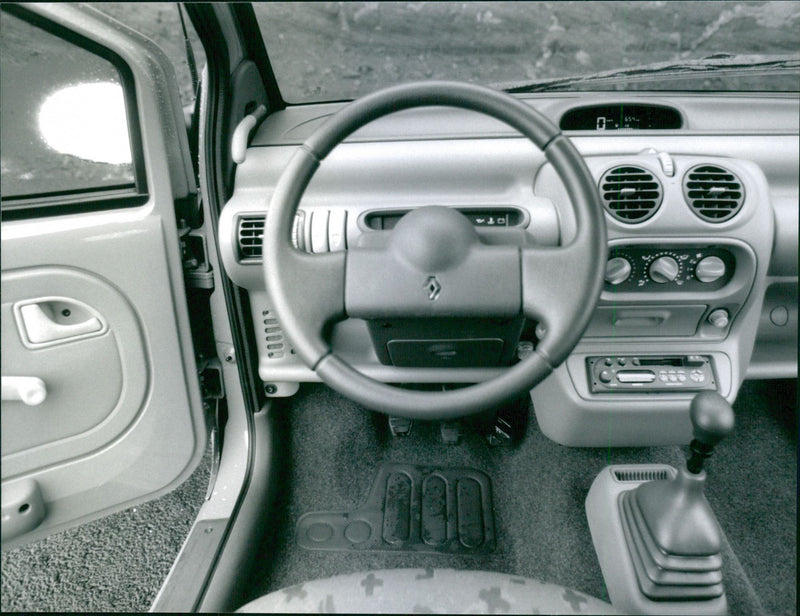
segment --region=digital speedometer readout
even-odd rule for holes
[[[573,109],[565,113],[560,122],[560,129],[565,130],[584,130],[601,131],[624,130],[657,130],[676,129],[682,127],[682,121],[679,112],[673,108],[653,105],[629,104],[609,104],[584,107]]]

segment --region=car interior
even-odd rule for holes
[[[191,109],[181,105],[173,66],[155,43],[99,10],[67,4],[4,5],[3,26],[19,19],[110,60],[118,69],[127,104],[135,181],[129,191],[4,196],[2,215],[2,488],[4,571],[25,544],[165,495],[208,463],[210,479],[178,554],[150,607],[154,611],[265,612],[755,614],[796,613],[798,211],[800,207],[800,40],[791,61],[763,63],[711,54],[708,79],[691,62],[528,84],[428,76],[363,86],[368,91],[289,102],[277,32],[282,13],[246,3],[183,4],[180,15],[203,46],[206,62],[195,69],[199,95]],[[384,3],[314,3],[308,10],[353,37]],[[487,24],[506,16],[504,3],[466,3]],[[714,79],[752,76],[782,85],[726,88]],[[422,20],[428,3],[401,3]]]

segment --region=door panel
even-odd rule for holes
[[[19,475],[67,458],[86,454],[107,444],[134,421],[142,408],[148,385],[148,354],[144,346],[143,330],[131,304],[117,290],[90,272],[68,268],[37,267],[3,272],[2,335],[2,376],[31,376],[41,379],[46,387],[47,398],[34,408],[21,401],[3,401],[2,442],[4,477]],[[25,345],[20,315],[30,300],[41,296],[43,292],[69,296],[69,303],[79,302],[92,307],[109,326],[100,336],[78,336],[55,341],[43,347],[31,348]],[[64,299],[50,304],[65,304]]]
[[[174,212],[175,202],[195,191],[174,73],[166,59],[156,47],[95,11],[69,5],[31,5],[34,23],[73,41],[67,30],[93,43],[92,53],[107,52],[125,64],[127,121],[138,172],[139,201],[96,205],[102,191],[87,193],[84,210],[81,194],[64,195],[65,208],[59,207],[59,196],[48,195],[39,209],[35,198],[27,201],[26,215],[5,216],[9,210],[3,202],[0,363],[4,380],[2,408],[2,538],[3,550],[166,493],[188,477],[201,459],[206,441],[206,430],[195,364],[184,287],[180,245]],[[44,385],[44,400],[34,405],[15,398],[17,382],[6,377],[39,378]]]

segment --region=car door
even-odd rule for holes
[[[2,280],[2,545],[7,549],[161,495],[185,480],[201,460],[207,438],[186,300],[176,204],[192,198],[196,189],[174,72],[165,56],[152,43],[95,10],[70,4],[4,5],[2,9]]]

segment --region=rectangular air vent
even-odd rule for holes
[[[666,469],[639,469],[635,470],[619,469],[615,469],[613,472],[616,480],[622,482],[642,482],[668,479],[668,473]]]
[[[265,214],[247,214],[238,216],[237,223],[237,259],[241,262],[260,262],[262,257],[263,238],[265,222]],[[298,209],[292,231],[292,242],[295,248],[305,249],[304,229],[305,221],[305,212]]]
[[[238,217],[237,228],[238,257],[240,261],[253,260],[260,259],[262,255],[262,249],[265,220],[265,215],[247,215]]]
[[[281,359],[285,356],[286,352],[293,354],[293,350],[287,347],[287,342],[283,334],[282,326],[278,320],[274,311],[269,309],[264,309],[261,314],[263,323],[264,340],[266,344],[266,357],[271,360]]]

